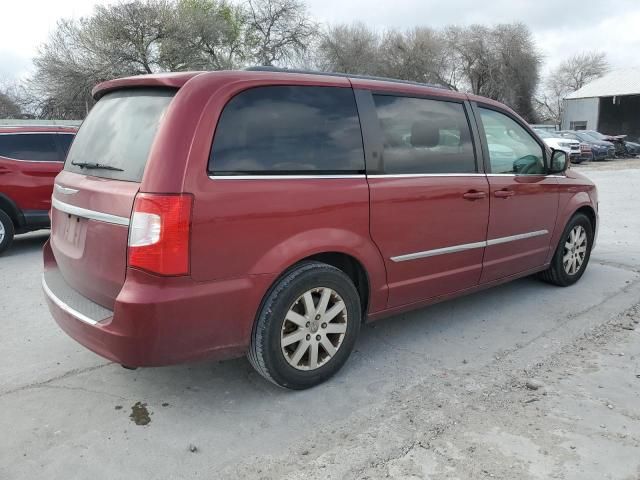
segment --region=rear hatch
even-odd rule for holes
[[[103,96],[91,111],[79,131],[69,151],[64,169],[57,177],[53,195],[51,215],[52,225],[51,246],[58,268],[56,275],[60,275],[69,286],[87,298],[109,309],[113,309],[114,302],[124,283],[127,264],[127,249],[129,224],[135,197],[139,190],[150,150],[158,128],[176,90],[161,88],[137,88],[112,91]]]

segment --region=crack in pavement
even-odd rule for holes
[[[94,371],[105,367],[114,364],[114,362],[108,362],[106,363],[82,369],[73,369],[59,375],[46,380],[35,382],[8,390],[0,391],[0,399],[8,395],[27,390],[32,388],[36,388],[49,385],[50,383],[68,378],[88,372]]]

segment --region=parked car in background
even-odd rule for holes
[[[577,131],[567,130],[558,132],[563,137],[579,141],[583,144],[586,144],[592,151],[593,160],[600,161],[609,158],[615,158],[615,146],[610,142],[599,140],[583,131]]]
[[[546,130],[534,129],[534,130],[549,147],[566,152],[571,162],[577,164],[581,163],[586,160],[590,160],[592,157],[590,154],[588,159],[585,152],[581,147],[579,141],[564,137],[556,132],[550,132]]]
[[[640,144],[626,140],[627,135],[608,135],[592,130],[585,130],[586,133],[600,140],[611,142],[614,146],[616,151],[616,156],[623,157],[640,155]]]
[[[75,127],[37,126],[22,126],[18,127],[0,126],[0,253],[9,248],[15,235],[49,227],[50,221],[48,213],[51,206],[51,199],[55,176],[62,170],[65,157],[77,130]]]
[[[186,72],[117,79],[94,88],[96,103],[79,131],[56,183],[51,211],[52,234],[44,249],[43,287],[51,313],[63,330],[93,351],[127,367],[157,366],[205,358],[227,358],[246,354],[260,375],[282,387],[301,389],[318,384],[337,372],[350,356],[363,321],[379,319],[535,273],[550,283],[565,287],[578,281],[586,269],[598,225],[597,190],[590,180],[570,169],[566,152],[549,148],[512,109],[487,98],[420,84],[337,74],[269,70],[263,71]]]

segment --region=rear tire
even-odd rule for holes
[[[550,265],[548,269],[540,273],[539,276],[542,280],[552,284],[565,287],[572,285],[578,281],[584,273],[588,264],[593,243],[593,226],[590,220],[585,214],[577,213],[570,220],[566,226],[561,237]]]
[[[15,233],[15,228],[11,219],[3,210],[0,210],[0,254],[7,250],[12,244]]]
[[[359,294],[351,279],[342,271],[332,266],[315,261],[302,263],[287,272],[272,288],[264,300],[252,333],[248,357],[253,366],[263,377],[281,387],[299,390],[312,387],[328,379],[342,367],[350,355],[359,332],[362,316]]]

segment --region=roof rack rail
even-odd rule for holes
[[[245,68],[246,71],[262,71],[269,72],[290,73],[339,77],[390,82],[434,88],[449,90],[452,88],[437,84],[424,83],[406,80],[375,76],[353,74],[334,72],[329,72],[298,69],[289,69],[270,66],[255,66],[251,67]]]

